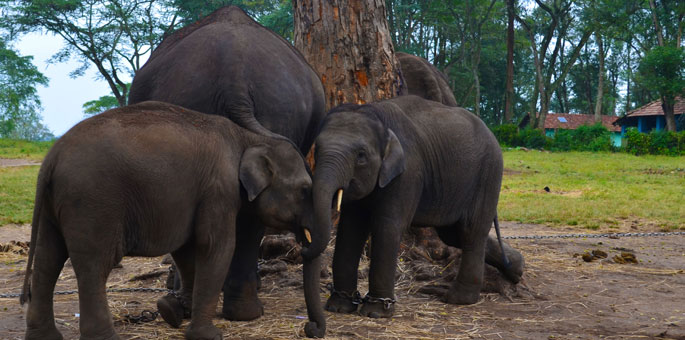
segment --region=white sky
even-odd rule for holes
[[[69,73],[77,68],[80,64],[75,59],[65,63],[48,64],[47,60],[63,47],[63,41],[60,37],[49,34],[32,33],[24,36],[13,45],[21,56],[34,56],[33,63],[49,80],[49,85],[45,87],[38,87],[38,94],[41,100],[43,109],[43,122],[56,136],[60,136],[73,126],[84,118],[82,105],[86,102],[111,93],[108,85],[104,80],[95,78],[97,73],[94,67],[89,68],[84,75],[73,79],[69,77]]]

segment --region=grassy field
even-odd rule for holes
[[[554,225],[568,225],[591,229],[617,228],[626,224],[654,224],[664,230],[685,229],[685,157],[649,156],[634,156],[622,153],[594,153],[584,152],[552,153],[536,151],[527,152],[511,150],[504,152],[505,173],[499,207],[499,217],[503,220]]]
[[[610,229],[632,224],[652,224],[664,230],[685,229],[685,157],[649,156],[636,156],[620,153],[592,153],[580,152],[558,153],[510,150],[504,152],[505,173],[499,207],[500,220],[545,224],[556,226],[576,226],[580,229]],[[0,226],[9,223],[29,223],[31,219],[38,166],[0,168]],[[41,160],[52,143],[34,143],[0,140],[0,158],[28,158],[34,160]]]
[[[25,159],[41,161],[49,149],[54,143],[54,141],[44,142],[32,142],[20,140],[0,139],[0,158]]]

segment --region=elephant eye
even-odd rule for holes
[[[360,150],[357,154],[357,165],[365,165],[367,162],[367,155],[365,151],[364,150]]]

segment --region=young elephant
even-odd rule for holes
[[[114,330],[106,299],[105,284],[111,268],[125,256],[158,256],[171,252],[182,274],[182,299],[192,306],[192,318],[186,333],[187,339],[222,339],[221,333],[212,323],[221,287],[236,247],[236,220],[240,218],[257,218],[266,225],[280,229],[298,226],[294,231],[301,239],[305,234],[311,180],[296,148],[287,140],[261,136],[239,127],[226,118],[203,114],[166,103],[146,102],[136,105],[110,110],[81,122],[57,141],[46,157],[39,173],[27,270],[21,302],[29,301],[26,339],[62,339],[54,323],[52,296],[56,281],[66,259],[70,257],[78,280],[81,339],[119,339]],[[318,297],[319,259],[305,260],[305,292],[311,321],[307,326],[308,335],[323,335],[325,321]]]
[[[332,312],[352,312],[357,310],[357,303],[362,302],[361,315],[373,317],[391,317],[394,311],[394,280],[399,246],[403,231],[411,225],[435,226],[441,239],[447,244],[461,248],[463,252],[459,273],[446,298],[447,303],[470,304],[477,302],[483,280],[484,261],[489,230],[495,218],[502,176],[502,154],[495,137],[478,117],[463,109],[450,107],[415,96],[402,96],[366,105],[344,105],[334,109],[328,115],[316,140],[316,169],[313,182],[314,212],[314,226],[330,225],[330,203],[340,188],[344,191],[340,222],[338,227],[333,264],[334,291],[325,307]],[[372,237],[368,295],[360,302],[357,290],[357,274],[360,257],[369,233]],[[519,271],[521,263],[517,263],[509,270],[500,262],[500,270]]]

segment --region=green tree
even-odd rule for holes
[[[93,100],[87,102],[82,105],[84,112],[85,116],[90,116],[98,114],[104,111],[118,107],[119,104],[115,96],[110,95],[105,95]],[[130,89],[130,83],[127,83],[125,88]],[[119,88],[122,93],[125,89]],[[128,96],[128,92],[126,95]]]
[[[170,32],[176,27],[177,17],[175,9],[169,8],[166,0],[139,0],[135,1],[115,0],[87,0],[83,1],[71,0],[36,0],[22,1],[0,0],[7,13],[5,23],[11,26],[12,30],[20,32],[43,31],[60,36],[65,41],[65,46],[51,58],[51,62],[64,62],[75,56],[82,64],[71,73],[72,77],[80,76],[90,67],[94,66],[102,77],[108,84],[119,106],[127,104],[127,77],[132,77],[142,65],[143,57],[158,45],[164,35]]]
[[[676,132],[676,125],[674,113],[675,97],[685,95],[685,51],[682,47],[664,46],[657,46],[647,53],[647,55],[642,59],[638,68],[639,72],[637,80],[643,87],[654,89],[660,96],[662,103],[662,107],[666,121],[666,127],[668,131]]]
[[[32,65],[32,56],[21,56],[11,49],[3,38],[0,38],[0,137],[5,138],[34,139],[41,139],[51,136],[50,132],[40,123],[41,118],[39,113],[41,109],[41,104],[36,87],[40,85],[46,86],[49,80]]]

